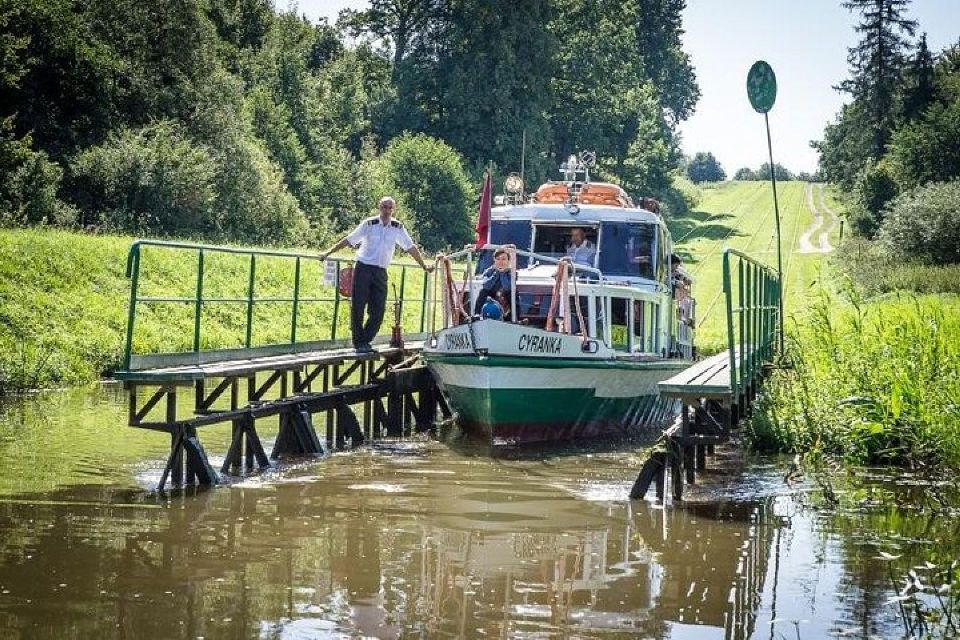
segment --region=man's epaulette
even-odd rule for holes
[[[380,223],[379,217],[375,216],[374,217],[368,218],[365,223],[372,225],[376,225]]]
[[[396,220],[391,220],[391,226],[393,227],[402,228],[403,224]]]

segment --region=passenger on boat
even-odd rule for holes
[[[481,274],[481,289],[477,297],[474,309],[474,314],[479,316],[485,302],[491,297],[499,303],[504,312],[504,318],[508,313],[511,291],[511,278],[509,252],[503,248],[499,248],[494,253],[494,264]]]
[[[566,256],[571,258],[574,263],[593,268],[596,254],[596,247],[591,241],[586,238],[586,231],[581,227],[576,227],[571,230],[571,243],[566,248]]]

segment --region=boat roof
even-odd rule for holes
[[[659,215],[648,210],[637,207],[628,208],[608,205],[582,204],[571,205],[559,204],[529,203],[531,204],[518,204],[496,207],[491,210],[491,220],[529,220],[535,223],[563,223],[572,225],[583,224],[594,224],[602,222],[643,222],[663,225],[663,220]]]

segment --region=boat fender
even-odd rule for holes
[[[481,308],[481,317],[484,319],[501,320],[503,317],[503,309],[496,301],[491,298],[488,298]]]

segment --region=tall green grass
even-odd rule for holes
[[[789,367],[777,371],[767,385],[747,429],[748,439],[755,449],[834,457],[851,464],[891,464],[916,468],[940,466],[960,467],[960,299],[955,296],[892,295],[867,301],[850,288],[842,298],[823,293],[803,323],[790,327],[786,361]]]
[[[930,293],[951,293],[960,294],[960,264],[934,265],[892,257],[875,243],[859,238],[851,238],[843,242],[832,262],[852,280],[864,295],[871,296],[898,291],[903,291],[923,294]]]

